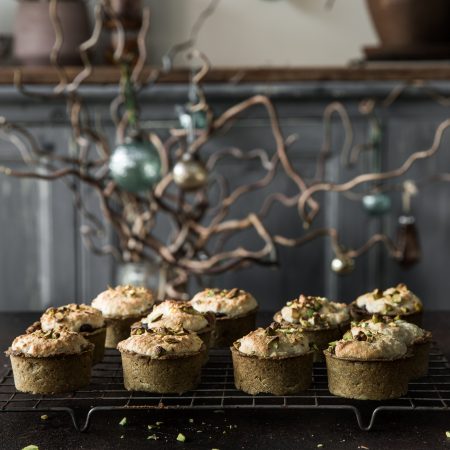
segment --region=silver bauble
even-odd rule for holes
[[[204,164],[197,158],[191,154],[187,153],[183,155],[181,160],[176,163],[173,169],[173,178],[175,183],[184,190],[195,190],[203,187],[206,185],[208,178],[208,172]]]
[[[355,264],[353,259],[349,257],[342,255],[338,256],[337,256],[332,260],[331,264],[331,268],[333,272],[337,274],[342,275],[350,274],[354,270]]]

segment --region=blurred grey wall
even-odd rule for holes
[[[81,243],[79,228],[83,223],[74,208],[71,196],[61,182],[52,183],[12,179],[0,176],[0,310],[34,310],[71,301],[89,301],[109,283],[113,282],[116,268],[112,259],[92,255]],[[221,286],[238,286],[252,291],[260,301],[263,309],[274,309],[300,293],[327,295],[338,300],[351,301],[360,293],[378,287],[386,287],[401,281],[408,283],[430,309],[448,309],[450,250],[450,185],[443,183],[436,183],[423,188],[413,204],[422,242],[423,261],[409,270],[403,270],[379,247],[358,259],[354,273],[346,277],[338,277],[330,271],[331,252],[328,239],[322,238],[297,249],[281,249],[279,269],[255,267],[217,277],[212,283]],[[347,107],[353,122],[356,142],[365,142],[367,134],[367,123],[358,112],[358,104],[363,97],[384,98],[397,83],[370,82],[366,83],[313,82],[300,84],[225,86],[208,86],[207,95],[216,113],[256,92],[268,92],[276,104],[285,136],[298,133],[299,138],[289,149],[295,168],[308,177],[313,177],[316,158],[322,143],[323,129],[322,116],[324,108],[332,99],[341,99]],[[383,141],[383,167],[398,167],[408,155],[431,145],[436,125],[449,116],[449,109],[439,105],[418,90],[407,91],[391,108],[379,110],[386,132]],[[70,133],[64,104],[34,101],[23,97],[11,88],[1,87],[0,92],[0,114],[27,126],[42,144],[56,152],[66,152],[70,146]],[[400,194],[394,192],[392,212],[381,218],[370,218],[359,203],[341,195],[331,194],[318,197],[324,205],[316,226],[327,225],[338,228],[343,244],[359,248],[373,232],[384,231],[393,237],[400,209]],[[206,154],[227,146],[236,145],[246,151],[260,147],[275,151],[263,108],[255,108],[238,120],[226,135],[213,140],[204,150]],[[144,91],[140,96],[144,126],[166,136],[175,119],[174,104],[186,102],[186,87],[172,85]],[[108,132],[112,140],[114,135],[107,108],[116,91],[108,87],[87,87],[81,93],[93,119]],[[295,237],[304,233],[295,209],[275,207],[268,223],[271,232]],[[442,147],[434,159],[416,163],[406,178],[425,178],[432,173],[450,171],[449,137],[445,135]],[[225,159],[221,167],[233,185],[260,178],[264,173],[258,164]],[[290,194],[296,191],[285,177],[278,175],[270,189],[250,195],[247,201],[231,211],[234,217],[242,217],[252,208],[258,208],[268,193],[275,190]],[[348,170],[340,167],[338,154],[343,140],[342,128],[337,124],[333,131],[333,156],[327,165],[327,180],[343,181],[355,176],[357,169]],[[10,145],[2,142],[0,148],[0,163],[20,168],[19,158]],[[79,188],[80,193],[92,208],[98,207],[94,196],[89,190]],[[362,155],[358,170],[369,170],[368,156]],[[450,94],[450,83],[441,83],[437,88],[444,94]],[[254,245],[253,239],[245,235],[245,244]],[[168,232],[162,223],[159,233]]]
[[[331,10],[325,7],[326,0],[280,0],[276,1],[258,0],[222,0],[215,14],[205,24],[198,37],[198,47],[208,55],[215,66],[283,66],[316,65],[325,66],[346,64],[349,60],[360,57],[361,46],[375,44],[377,40],[364,1],[338,1]],[[159,64],[162,56],[172,45],[186,40],[194,22],[204,8],[208,5],[210,0],[146,0],[152,11],[152,19],[149,38],[150,59],[152,63]],[[1,0],[0,5],[0,33],[11,33],[17,2],[13,0]],[[95,4],[95,0],[89,0],[90,8]],[[185,64],[181,57],[178,63]]]

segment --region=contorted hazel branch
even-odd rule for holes
[[[323,182],[315,184],[304,190],[299,199],[299,206],[300,214],[307,223],[311,223],[317,213],[317,209],[313,209],[310,213],[306,213],[306,204],[311,200],[313,194],[320,191],[337,192],[344,192],[349,191],[364,183],[371,182],[380,182],[400,177],[407,173],[416,161],[432,157],[439,149],[444,133],[450,126],[450,119],[447,119],[440,123],[436,130],[432,144],[430,148],[426,150],[415,152],[408,157],[399,168],[392,170],[380,173],[361,174],[350,180],[341,184]]]
[[[220,273],[252,264],[271,265],[278,263],[277,246],[297,247],[327,236],[335,254],[355,259],[376,244],[383,244],[393,258],[400,258],[399,251],[389,237],[378,233],[356,248],[341,245],[338,230],[331,228],[311,229],[297,237],[290,237],[271,232],[265,223],[275,205],[290,208],[297,206],[300,217],[311,225],[321,206],[312,195],[321,191],[344,192],[351,195],[354,188],[365,182],[385,182],[405,174],[416,160],[432,157],[438,149],[444,132],[450,124],[450,119],[438,127],[433,145],[429,150],[411,155],[399,169],[377,174],[362,174],[343,184],[326,182],[326,164],[332,154],[332,116],[338,116],[345,132],[340,159],[342,164],[355,164],[357,159],[352,156],[367,145],[353,146],[353,133],[350,118],[343,103],[333,102],[324,109],[324,140],[318,155],[314,180],[305,179],[294,167],[290,153],[290,146],[297,138],[293,136],[284,138],[274,105],[266,95],[256,95],[230,107],[215,118],[200,86],[209,68],[208,57],[193,47],[201,25],[217,7],[219,0],[213,0],[196,23],[188,41],[173,47],[166,56],[163,71],[171,70],[173,58],[182,53],[201,62],[201,67],[192,78],[198,101],[190,107],[193,112],[204,112],[208,125],[187,138],[187,129],[174,129],[164,143],[152,132],[145,136],[158,150],[161,161],[161,180],[152,191],[135,194],[123,190],[110,178],[109,163],[113,150],[106,135],[90,120],[78,91],[94,70],[88,54],[97,46],[106,19],[112,26],[116,36],[113,57],[129,76],[126,86],[136,92],[145,85],[141,74],[146,62],[146,37],[150,24],[150,9],[143,10],[142,26],[138,36],[138,53],[135,64],[131,64],[125,50],[125,31],[120,18],[116,17],[108,1],[100,1],[95,10],[95,23],[91,37],[79,48],[83,66],[71,81],[59,61],[59,54],[64,37],[57,13],[57,0],[49,0],[49,13],[56,37],[50,60],[59,78],[57,85],[46,93],[30,91],[24,86],[20,70],[15,73],[15,84],[23,94],[48,99],[66,99],[75,151],[46,152],[27,129],[0,117],[0,134],[17,149],[20,159],[28,166],[24,169],[0,166],[0,172],[10,176],[50,181],[63,179],[73,194],[76,206],[86,219],[81,231],[85,243],[95,254],[109,254],[121,261],[141,261],[156,258],[161,266],[168,269],[164,295],[185,298],[186,283],[191,276]],[[273,139],[266,147],[245,151],[235,145],[215,152],[205,160],[205,168],[214,174],[206,185],[190,193],[175,185],[172,169],[184,154],[200,158],[213,137],[226,132],[243,113],[258,107],[265,109]],[[221,161],[229,158],[258,164],[263,174],[259,179],[232,187],[227,174],[220,172]],[[111,105],[111,113],[118,140],[123,139],[130,124],[130,112],[125,108],[126,94],[123,89]],[[87,185],[98,197],[101,215],[88,210],[85,199],[76,188],[75,180]],[[282,192],[268,192],[274,179],[281,174],[295,190],[289,196]],[[171,224],[166,237],[162,238],[155,232],[156,222],[163,217]],[[263,190],[267,195],[259,208],[248,201],[248,194]],[[232,217],[231,212],[238,202],[248,210],[241,217]],[[245,247],[250,232],[260,243],[256,249]],[[105,225],[109,225],[118,237],[113,245],[108,240]],[[147,82],[156,83],[161,70],[156,68]],[[435,180],[449,181],[449,174],[443,174]],[[389,101],[393,101],[403,89],[395,91]],[[375,107],[370,100],[364,109]],[[391,189],[386,183],[377,189]]]

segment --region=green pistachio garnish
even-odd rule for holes
[[[445,433],[447,438],[450,438],[450,431],[446,431]]]
[[[155,434],[153,434],[149,436],[148,435],[147,440],[157,440],[159,439],[157,435]]]
[[[125,417],[123,417],[121,421],[119,423],[120,426],[125,426],[127,423],[127,418]]]
[[[347,331],[343,336],[343,340],[346,341],[352,340],[353,339],[353,335],[352,335],[351,331]]]
[[[181,442],[185,442],[186,440],[186,438],[184,434],[180,433],[179,433],[176,439],[177,439],[177,441]]]
[[[188,305],[183,305],[178,309],[183,312],[188,314],[192,314],[197,315],[201,314],[201,313],[195,310],[192,306]]]
[[[379,317],[379,316],[374,314],[373,316],[372,314],[372,319],[371,319],[373,323],[377,323],[381,321]]]

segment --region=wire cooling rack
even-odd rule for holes
[[[363,430],[371,430],[378,416],[384,411],[450,411],[450,364],[437,346],[433,346],[430,357],[430,368],[428,376],[410,383],[408,394],[400,399],[380,402],[348,400],[333,396],[328,389],[325,363],[314,364],[313,383],[310,389],[300,394],[284,396],[262,395],[251,396],[235,389],[231,356],[229,350],[212,350],[207,364],[203,369],[201,382],[197,389],[182,395],[155,395],[124,390],[120,354],[115,350],[107,350],[104,360],[93,368],[91,384],[87,387],[70,394],[47,396],[34,395],[21,393],[15,390],[11,367],[0,379],[0,412],[6,413],[19,412],[57,412],[69,414],[75,428],[82,432],[87,430],[94,415],[100,411],[166,409],[189,410],[251,409],[282,410],[353,410],[359,426]]]

